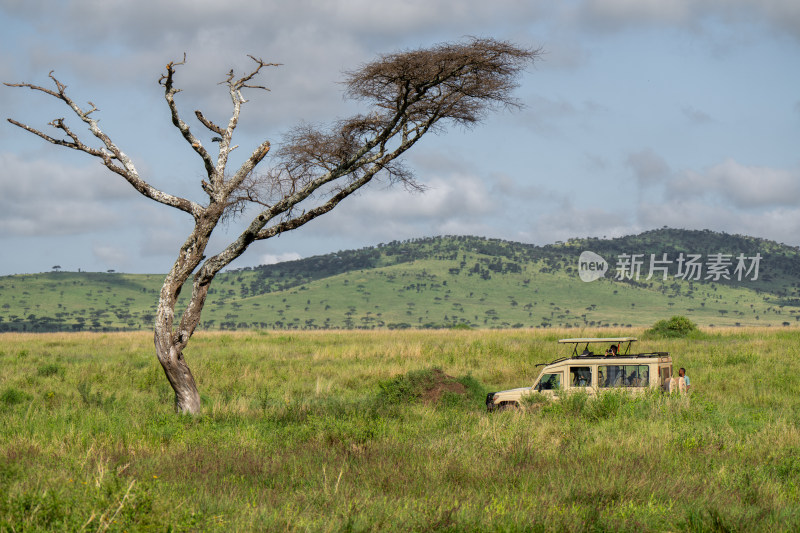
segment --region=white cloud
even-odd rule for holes
[[[657,228],[664,226],[692,229],[707,229],[767,238],[796,245],[800,234],[800,169],[789,170],[767,167],[743,165],[732,159],[728,159],[702,172],[688,170],[672,176],[665,181],[663,200],[656,199],[657,191],[651,189],[646,200],[640,203],[636,212],[636,224],[640,229]]]
[[[589,0],[583,3],[583,15],[587,21],[597,25],[615,28],[633,23],[654,22],[669,24],[681,23],[687,20],[692,12],[692,4],[702,3],[689,0],[674,0],[670,1],[656,0]]]
[[[529,235],[531,241],[541,244],[547,244],[559,240],[565,240],[576,237],[615,237],[630,234],[638,231],[626,213],[609,210],[599,207],[577,207],[567,202],[556,209],[541,214],[535,217],[531,224]]]
[[[769,25],[796,38],[800,38],[800,4],[793,0],[729,0],[722,2],[714,0],[584,0],[576,10],[578,19],[588,26],[606,31],[614,31],[646,25],[681,27],[694,31],[704,22],[711,19],[729,24],[744,23],[752,23],[757,20]]]
[[[687,170],[668,184],[667,195],[669,199],[680,200],[705,197],[712,201],[722,201],[744,209],[785,206],[785,207],[800,205],[800,169],[788,170],[757,166],[744,166],[731,158],[702,173]]]
[[[0,188],[4,192],[0,198],[0,233],[20,235],[68,235],[94,231],[98,228],[108,229],[120,223],[118,205],[138,195],[127,184],[98,165],[75,167],[42,160],[25,160],[14,154],[0,153]]]
[[[389,218],[396,221],[408,221],[416,224],[423,223],[439,222],[456,218],[476,218],[495,213],[499,208],[499,203],[493,196],[487,183],[472,175],[456,173],[445,177],[437,177],[426,180],[425,185],[428,189],[421,193],[407,191],[399,187],[376,189],[366,192],[357,199],[350,211],[366,218],[383,219]]]
[[[289,261],[293,261],[301,259],[303,257],[301,255],[295,252],[283,252],[285,253],[273,254],[262,254],[259,258],[259,264],[264,265],[270,265]]]
[[[707,229],[764,238],[797,245],[800,232],[800,208],[775,207],[761,213],[744,213],[727,205],[712,205],[699,201],[683,199],[665,203],[640,205],[638,212],[638,221],[641,228],[657,228],[665,225],[670,227],[692,229]]]
[[[160,45],[192,39],[222,45],[232,40],[268,37],[281,28],[302,27],[318,32],[334,27],[343,33],[354,33],[363,36],[381,36],[385,39],[417,32],[439,30],[443,27],[460,27],[502,20],[507,17],[523,20],[539,15],[543,10],[534,3],[517,0],[500,0],[490,3],[473,0],[413,0],[389,3],[378,3],[367,0],[351,0],[347,2],[330,2],[310,0],[299,0],[290,3],[256,2],[245,0],[229,0],[223,4],[213,1],[181,0],[167,3],[156,0],[143,0],[133,3],[122,0],[102,2],[73,0],[62,10],[48,4],[50,11],[75,22],[82,21],[79,31],[88,40],[123,39],[130,43]],[[36,9],[27,5],[16,12],[31,17],[39,17],[49,9]],[[126,20],[125,25],[113,24],[117,20]]]
[[[415,236],[426,236],[444,234],[468,234],[494,236],[498,233],[497,224],[493,219],[503,215],[514,195],[521,189],[504,175],[478,176],[461,170],[459,162],[454,162],[454,167],[450,173],[436,174],[422,180],[427,188],[424,192],[409,191],[399,186],[384,187],[374,184],[368,187],[355,196],[347,199],[335,210],[312,222],[302,231],[334,238],[357,238],[372,242],[383,242]],[[431,158],[424,167],[438,167],[437,158]]]

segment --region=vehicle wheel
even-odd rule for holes
[[[518,410],[518,405],[512,402],[506,402],[501,404],[500,404],[497,409],[499,411],[514,411]]]

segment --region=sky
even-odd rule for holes
[[[418,0],[260,1],[154,0],[0,0],[0,82],[48,85],[51,70],[78,104],[95,103],[101,128],[132,159],[142,176],[158,189],[202,202],[203,164],[172,125],[158,80],[168,62],[187,58],[176,77],[178,107],[195,133],[206,134],[193,115],[196,108],[220,124],[228,122],[231,101],[222,82],[231,68],[239,74],[252,67],[248,54],[282,66],[267,69],[258,80],[271,90],[249,93],[235,141],[246,156],[266,138],[278,147],[283,134],[299,123],[326,124],[362,111],[358,103],[343,99],[343,74],[385,53],[463,41],[471,36],[501,39],[544,52],[525,72],[515,95],[525,107],[491,114],[474,129],[453,128],[425,138],[408,153],[406,163],[427,190],[419,193],[378,181],[303,228],[254,245],[229,267],[239,268],[426,236],[474,235],[542,245],[575,237],[617,237],[662,227],[727,231],[800,246],[800,3],[795,0]],[[56,264],[65,270],[167,273],[192,225],[188,215],[147,199],[89,155],[51,145],[3,120],[0,124],[0,275],[50,271]],[[25,89],[0,86],[0,115],[51,133],[48,122],[71,112],[59,100]],[[248,220],[240,219],[218,228],[208,252],[219,251]]]

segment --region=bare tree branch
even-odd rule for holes
[[[246,88],[270,90],[263,86],[249,84],[248,82],[258,75],[263,68],[271,66],[280,66],[280,63],[268,63],[251,55],[249,56],[256,64],[254,69],[238,79],[234,79],[234,74],[231,69],[225,82],[228,86],[233,107],[233,111],[226,130],[221,132],[220,151],[217,163],[217,171],[223,173],[228,161],[229,147],[234,131],[238,124],[242,104],[248,101],[242,95],[242,89]],[[220,195],[227,198],[232,192],[236,190],[245,179],[264,158],[269,153],[271,145],[269,141],[264,141],[254,151],[238,170],[220,190]]]
[[[223,135],[223,130],[218,126],[205,118],[201,111],[197,110],[196,109],[195,114],[199,121],[211,131],[220,135]]]
[[[213,185],[217,178],[214,165],[208,153],[205,149],[200,141],[191,132],[189,127],[181,118],[174,99],[175,95],[182,91],[174,87],[174,77],[176,67],[185,64],[186,56],[185,53],[183,60],[179,62],[171,62],[166,65],[166,73],[160,77],[159,82],[164,88],[164,95],[169,107],[173,124],[177,127],[186,141],[190,144],[193,149],[202,159],[209,178]]]
[[[90,131],[103,145],[105,149],[93,148],[81,142],[78,136],[66,124],[62,117],[51,121],[50,125],[59,130],[63,131],[70,140],[57,139],[46,134],[39,130],[13,119],[7,119],[10,123],[38,136],[46,141],[55,145],[67,147],[100,158],[105,166],[115,173],[123,177],[138,191],[143,195],[160,203],[179,209],[197,217],[202,209],[199,205],[186,199],[163,192],[153,187],[139,176],[134,164],[127,155],[123,153],[99,127],[96,120],[89,115],[98,109],[93,103],[89,102],[91,109],[85,111],[72,100],[66,93],[67,86],[56,79],[51,71],[49,76],[56,87],[56,91],[28,83],[4,84],[11,87],[21,87],[45,93],[62,101],[87,125]]]

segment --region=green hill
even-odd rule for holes
[[[659,319],[681,313],[701,325],[785,325],[800,322],[800,249],[747,236],[666,228],[614,239],[574,239],[544,247],[477,237],[438,237],[391,243],[267,266],[223,272],[214,280],[203,315],[203,329],[429,328],[450,327],[616,327],[649,325]],[[55,272],[0,277],[0,331],[48,331],[150,329],[163,276],[110,273]],[[595,252],[609,263],[605,276],[593,282],[581,282],[579,259],[583,251]],[[692,271],[685,261],[679,266],[680,254],[686,260],[694,256],[698,270]],[[657,268],[650,276],[651,254]]]

